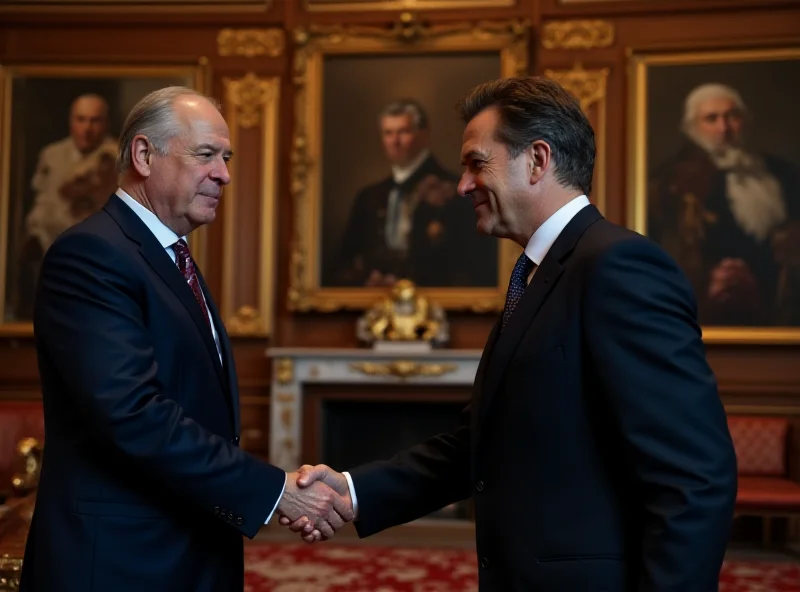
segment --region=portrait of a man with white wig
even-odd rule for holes
[[[708,325],[744,326],[800,326],[800,175],[797,167],[783,158],[750,148],[747,141],[748,127],[760,124],[751,118],[744,100],[737,90],[723,84],[709,83],[694,88],[686,97],[681,128],[684,140],[679,150],[651,175],[648,186],[648,234],[668,250],[685,270],[696,292],[701,323]]]

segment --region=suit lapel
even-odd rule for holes
[[[205,296],[220,343],[220,347],[223,363],[223,370],[225,374],[227,382],[227,394],[229,398],[229,403],[233,424],[234,434],[240,434],[240,414],[238,392],[238,382],[236,376],[235,364],[233,358],[232,347],[219,312],[214,301],[211,297],[208,288],[198,268],[197,272],[199,281]]]
[[[153,234],[135,213],[116,196],[112,195],[111,199],[105,204],[105,209],[118,223],[127,236],[139,244],[139,249],[142,256],[167,285],[188,311],[196,326],[210,356],[217,375],[223,388],[227,391],[228,381],[225,379],[212,333],[206,322],[199,304],[195,299],[192,291],[182,274]]]
[[[563,274],[564,268],[563,263],[571,253],[580,237],[590,225],[602,217],[598,210],[590,204],[577,213],[559,235],[538,268],[518,304],[505,330],[498,335],[486,367],[480,390],[481,399],[479,410],[481,421],[485,418],[493,397],[501,383],[507,366],[531,323]]]

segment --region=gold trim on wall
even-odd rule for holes
[[[607,150],[606,140],[607,136],[607,102],[606,98],[608,77],[610,72],[609,68],[586,70],[581,63],[577,62],[571,70],[559,70],[545,69],[545,76],[556,81],[572,94],[577,97],[585,113],[590,117],[589,110],[593,105],[597,104],[597,123],[595,127],[596,141],[596,155],[593,200],[600,211],[605,213],[606,204]]]
[[[648,102],[647,87],[648,67],[655,65],[679,66],[697,64],[720,64],[736,62],[800,59],[800,48],[755,49],[708,51],[673,51],[666,53],[628,50],[629,89],[628,140],[628,192],[627,225],[643,235],[647,235],[647,106]],[[702,328],[703,340],[707,343],[748,344],[768,344],[775,345],[800,343],[800,327],[742,326],[708,326]]]
[[[509,7],[514,6],[517,0],[376,0],[364,2],[357,2],[350,0],[343,0],[332,2],[314,2],[314,0],[304,0],[304,9],[309,12],[357,12],[389,10],[427,10],[450,9],[489,8]]]
[[[277,57],[283,55],[285,48],[285,34],[283,30],[278,28],[256,29],[240,29],[224,28],[218,34],[217,39],[218,55],[223,56],[241,56],[251,58],[260,56]]]
[[[227,119],[234,156],[229,165],[232,181],[226,189],[223,250],[223,283],[221,308],[228,332],[233,336],[268,336],[272,329],[276,232],[274,227],[277,184],[278,113],[280,90],[280,77],[261,78],[250,72],[241,78],[223,78]],[[236,305],[234,290],[234,274],[238,267],[236,263],[236,227],[239,201],[236,196],[237,167],[235,153],[240,150],[239,131],[257,127],[261,127],[261,200],[260,215],[261,223],[259,247],[259,289],[258,302],[244,305]]]
[[[422,54],[456,52],[497,51],[500,56],[502,77],[525,75],[528,65],[529,21],[504,21],[456,22],[430,26],[421,24],[406,12],[392,28],[360,26],[313,26],[296,30],[294,34],[296,49],[294,61],[295,103],[295,120],[291,160],[292,164],[291,191],[294,207],[294,226],[291,246],[288,309],[298,311],[314,310],[328,312],[345,308],[360,309],[366,308],[385,295],[385,288],[322,288],[319,284],[320,262],[316,254],[321,233],[322,83],[324,57],[331,54]],[[490,288],[443,288],[419,289],[420,293],[449,309],[460,309],[481,312],[502,310],[505,297],[505,283],[519,254],[519,247],[510,241],[501,241],[499,247],[498,285]]]
[[[609,47],[614,44],[615,32],[613,24],[607,21],[599,20],[569,20],[565,21],[552,21],[544,24],[542,32],[542,46],[546,49],[556,49],[583,50]]]
[[[5,314],[8,246],[8,231],[10,204],[11,131],[12,111],[12,90],[13,80],[18,77],[85,78],[113,78],[124,77],[147,78],[184,78],[188,85],[202,93],[208,93],[210,77],[209,61],[202,56],[195,64],[155,66],[82,64],[16,64],[0,66],[0,337],[27,337],[33,335],[32,322],[3,323],[2,319]],[[202,270],[206,261],[207,245],[207,229],[202,227],[189,234],[188,243],[197,266]]]
[[[213,13],[222,10],[232,13],[267,13],[271,8],[273,0],[151,0],[143,2],[134,2],[130,0],[53,0],[45,2],[38,0],[5,0],[0,7],[0,13],[31,13],[52,14],[53,12],[77,14],[84,13],[101,13],[105,14],[124,13],[171,14],[190,13]]]

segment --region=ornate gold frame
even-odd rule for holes
[[[296,86],[291,189],[295,215],[291,253],[288,309],[298,311],[314,310],[328,312],[345,308],[360,309],[368,307],[385,294],[385,288],[321,288],[319,284],[319,260],[312,254],[316,251],[320,236],[321,198],[321,145],[322,81],[324,56],[331,54],[418,54],[467,51],[499,52],[501,59],[501,76],[524,75],[528,70],[529,21],[503,21],[459,22],[429,26],[419,24],[409,13],[404,13],[399,23],[391,28],[356,26],[316,26],[295,31],[294,81]],[[498,285],[491,288],[438,288],[419,291],[446,308],[481,312],[501,310],[505,297],[505,284],[520,250],[509,241],[501,241],[499,248]]]
[[[29,76],[64,78],[101,78],[136,77],[140,78],[181,77],[194,89],[206,93],[210,87],[210,70],[207,58],[201,58],[197,63],[182,65],[132,65],[46,64],[24,64],[0,66],[0,128],[0,336],[26,337],[33,334],[32,322],[6,323],[2,320],[5,314],[6,285],[10,199],[9,192],[11,156],[12,86],[14,78]],[[206,229],[202,228],[190,234],[189,241],[193,256],[201,268],[206,260]]]
[[[628,226],[642,234],[647,234],[647,83],[648,67],[653,66],[725,63],[749,61],[766,61],[784,59],[800,59],[800,48],[776,48],[772,49],[732,49],[712,51],[695,51],[659,53],[629,51],[629,84],[628,147]],[[781,344],[800,343],[800,327],[760,327],[712,326],[703,328],[703,340],[708,343],[754,344]]]
[[[274,288],[273,284],[276,246],[275,211],[277,186],[278,144],[278,112],[280,97],[280,77],[260,78],[251,72],[238,79],[224,78],[226,117],[230,131],[232,148],[234,155],[240,150],[240,131],[259,127],[261,131],[261,165],[260,215],[261,225],[259,247],[259,290],[258,301],[254,303],[235,302],[234,275],[236,268],[236,224],[238,217],[239,200],[236,196],[237,165],[235,155],[229,165],[232,182],[226,189],[226,198],[224,202],[223,283],[221,303],[221,313],[230,336],[245,336],[264,337],[270,335],[272,327]]]
[[[341,0],[334,3],[327,3],[318,4],[310,0],[304,0],[303,7],[308,12],[359,12],[389,10],[429,10],[510,7],[514,6],[517,0],[376,0],[365,2],[354,2],[350,0]]]

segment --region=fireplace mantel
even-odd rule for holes
[[[426,352],[377,351],[369,349],[303,348],[269,348],[266,353],[272,361],[270,463],[289,471],[297,469],[301,464],[303,389],[305,384],[377,384],[472,385],[482,352],[478,349],[471,350],[436,349]]]

